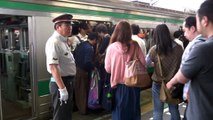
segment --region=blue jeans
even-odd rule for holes
[[[153,120],[162,120],[163,118],[164,103],[160,101],[160,92],[161,84],[154,82],[153,82],[152,86],[152,90],[153,106]],[[178,109],[178,105],[174,104],[168,104],[169,108],[169,112],[171,113],[171,120],[180,120],[180,114]]]

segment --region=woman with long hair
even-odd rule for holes
[[[178,70],[181,62],[181,58],[183,51],[182,47],[172,40],[170,34],[169,30],[166,24],[161,24],[156,27],[156,28],[154,32],[153,40],[155,41],[156,45],[155,45],[150,49],[148,54],[146,58],[146,61],[148,65],[152,65],[154,62],[154,72],[152,76],[152,78],[153,82],[152,87],[153,109],[153,119],[156,120],[162,120],[163,116],[164,103],[160,101],[160,94],[161,82],[163,81],[168,82],[175,74]],[[180,120],[180,115],[178,109],[178,105],[176,104],[168,104],[169,110],[171,114],[171,120]],[[162,76],[160,73],[160,69],[159,64],[161,64],[161,66]]]
[[[112,114],[112,120],[139,120],[141,119],[140,100],[140,88],[136,87],[129,87],[124,84],[125,63],[131,60],[134,54],[135,53],[140,62],[144,65],[144,69],[145,67],[145,59],[143,54],[142,51],[139,46],[136,42],[132,41],[131,36],[132,35],[131,28],[129,23],[125,21],[120,21],[116,26],[114,31],[110,40],[110,44],[107,49],[106,53],[105,64],[105,68],[108,73],[111,73],[110,83],[112,88],[113,88],[114,94],[114,100]]]

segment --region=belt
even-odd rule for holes
[[[76,76],[62,76],[62,79],[72,79]]]

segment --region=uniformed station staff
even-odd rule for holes
[[[76,74],[76,66],[74,58],[69,47],[68,46],[67,41],[67,37],[71,34],[72,28],[71,23],[72,15],[68,14],[63,14],[53,19],[52,21],[54,24],[54,28],[55,30],[51,37],[50,37],[46,43],[45,51],[46,53],[46,58],[47,68],[48,72],[52,75],[51,78],[49,88],[50,86],[50,94],[52,95],[53,111],[53,120],[72,120],[72,96],[73,88],[72,84],[74,77]]]

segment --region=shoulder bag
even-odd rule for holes
[[[151,86],[152,81],[151,80],[149,75],[146,70],[144,65],[142,65],[142,63],[138,60],[136,50],[137,47],[139,50],[139,46],[135,45],[134,47],[135,47],[133,59],[127,62],[126,61],[125,68],[125,72],[124,83],[126,86],[133,87],[144,87]]]
[[[173,104],[179,104],[181,101],[179,99],[175,98],[173,98],[170,91],[169,90],[168,88],[167,90],[166,84],[164,80],[162,80],[160,92],[160,100],[163,102]],[[163,76],[162,71],[162,69],[159,55],[157,55],[157,57],[159,65],[160,75]]]

